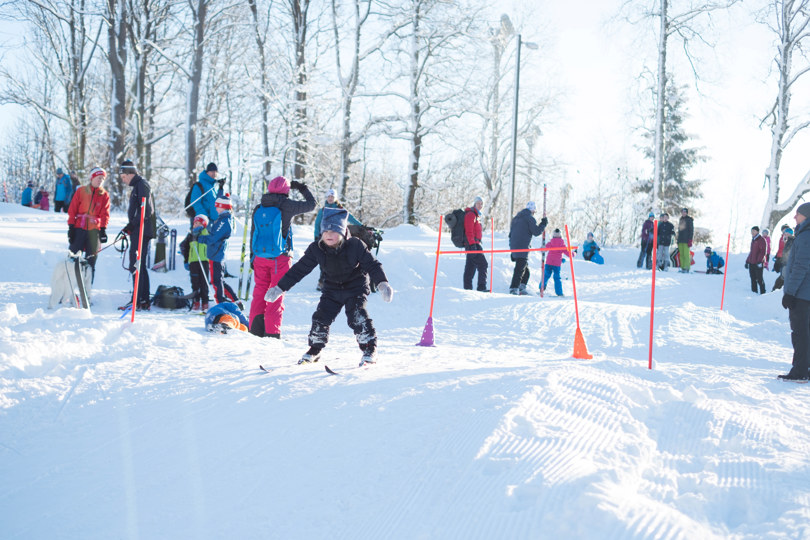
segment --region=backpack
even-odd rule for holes
[[[444,220],[450,229],[451,235],[451,240],[454,245],[461,248],[465,247],[466,239],[464,229],[465,211],[461,209],[456,209],[445,215]]]
[[[359,238],[366,246],[370,250],[375,249],[379,250],[380,243],[382,239],[382,231],[363,225],[349,225],[348,227],[350,235],[353,237]]]
[[[199,186],[200,192],[203,195],[203,187],[199,181],[196,181],[191,187],[188,191],[185,198],[184,202],[184,206],[187,217],[192,218],[197,214],[193,207],[192,202],[192,193],[195,186]]]
[[[282,221],[281,210],[277,207],[272,206],[268,207],[263,206],[259,206],[253,216],[254,231],[251,240],[252,249],[254,256],[265,258],[274,258],[292,249],[291,240],[291,229],[286,238],[282,236]]]
[[[191,306],[191,299],[193,293],[187,297],[181,287],[160,285],[157,289],[152,300],[152,304],[158,307],[169,309],[189,309]]]

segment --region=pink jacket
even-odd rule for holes
[[[562,258],[565,251],[563,250],[552,250],[547,253],[546,264],[552,266],[562,266]],[[549,248],[560,247],[565,247],[566,245],[561,237],[554,237],[548,242],[547,242],[545,247]]]

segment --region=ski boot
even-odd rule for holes
[[[372,342],[360,347],[364,353],[359,364],[360,368],[361,367],[367,364],[376,364],[376,343]]]
[[[191,311],[199,311],[200,309],[200,302],[199,300],[195,300],[192,305]]]
[[[318,361],[323,347],[310,346],[308,350],[302,357],[298,362],[299,365],[306,363],[313,363]]]

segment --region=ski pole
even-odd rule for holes
[[[137,247],[136,269],[135,270],[133,292],[131,318],[131,323],[134,323],[137,301],[140,270],[143,247],[143,235],[144,221],[146,206],[146,197],[142,197],[140,212],[141,213],[140,220],[139,235],[138,240],[139,244]]]
[[[206,195],[212,191],[216,188],[216,183],[213,187],[201,195],[196,199],[190,203],[190,204],[184,207],[184,211],[191,207],[195,204]]]

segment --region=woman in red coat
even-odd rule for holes
[[[110,215],[110,201],[109,194],[102,186],[107,174],[103,169],[96,167],[91,170],[89,185],[80,187],[72,197],[68,210],[68,237],[70,245],[69,249],[73,253],[84,252],[86,258],[92,269],[92,274],[94,278],[96,259],[100,244],[107,243],[106,229]]]

